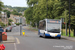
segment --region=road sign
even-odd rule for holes
[[[22,30],[22,34],[25,35],[25,30]]]

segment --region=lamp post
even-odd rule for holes
[[[70,36],[70,0],[69,1],[69,38]]]
[[[6,28],[6,12],[4,12],[4,16],[5,20],[4,19],[5,25]]]

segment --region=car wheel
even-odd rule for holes
[[[42,37],[40,34],[39,37]]]
[[[11,33],[11,30],[10,31]]]
[[[7,30],[6,31],[7,33]]]

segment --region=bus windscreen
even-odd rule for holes
[[[60,33],[60,24],[58,23],[47,23],[47,31],[49,32],[56,33]]]

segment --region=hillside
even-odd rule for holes
[[[12,10],[17,10],[19,12],[23,12],[28,8],[26,7],[15,7],[4,5],[5,8],[8,8]]]

